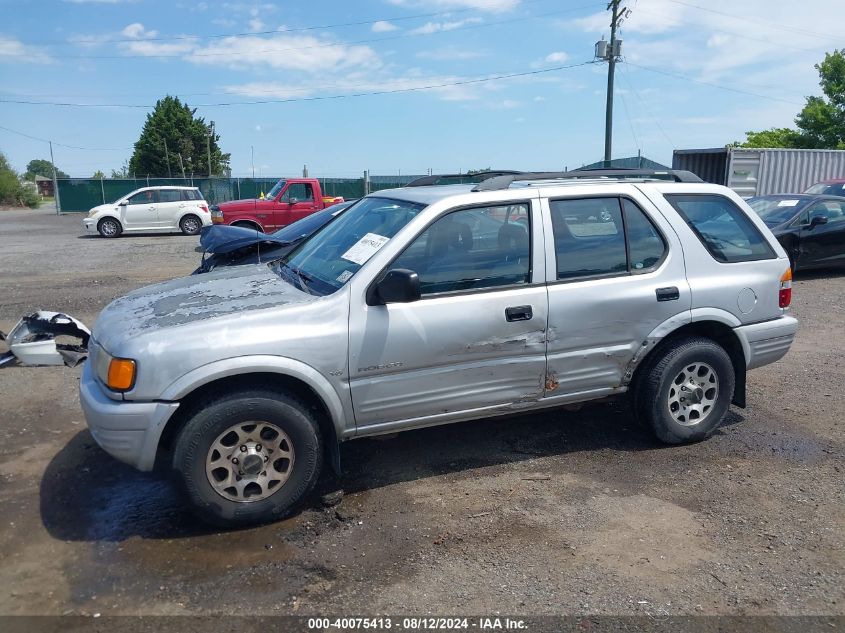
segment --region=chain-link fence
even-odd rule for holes
[[[95,206],[112,202],[141,187],[154,186],[187,186],[198,187],[205,199],[212,204],[233,200],[257,198],[266,193],[278,182],[279,178],[142,178],[116,179],[74,179],[58,179],[58,199],[61,212],[87,212]],[[410,175],[406,176],[373,176],[358,178],[318,178],[324,195],[353,199],[361,197],[368,192],[403,186],[419,176]]]

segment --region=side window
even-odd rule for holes
[[[670,203],[698,237],[717,262],[732,263],[775,258],[775,254],[771,247],[749,217],[730,199],[721,195],[697,194],[668,194],[664,197]]]
[[[625,225],[628,243],[631,272],[636,272],[649,269],[658,264],[663,257],[666,247],[662,237],[644,211],[631,200],[622,198],[622,203],[624,211]]]
[[[151,204],[158,201],[157,190],[147,190],[138,193],[130,197],[128,200],[129,205]]]
[[[201,200],[202,198],[201,194],[196,190],[190,189],[182,190],[182,200],[187,201],[197,200]]]
[[[311,184],[305,183],[293,183],[288,187],[283,196],[283,200],[288,201],[295,199],[300,202],[305,201],[313,201],[313,189]]]
[[[628,268],[622,213],[618,197],[558,200],[551,200],[550,205],[557,263],[557,279],[569,279],[588,276],[627,272]]]
[[[477,208],[455,211],[435,221],[392,263],[391,268],[407,268],[419,274],[422,295],[445,292],[530,283],[530,219],[528,202],[509,205]]]
[[[822,216],[827,217],[829,223],[839,222],[845,220],[845,203],[840,203],[833,200],[827,200],[815,204],[810,210],[809,220],[812,221],[813,217],[818,216]]]
[[[181,200],[181,191],[177,189],[163,189],[159,191],[159,202],[165,203],[172,202],[177,202]]]

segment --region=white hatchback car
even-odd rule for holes
[[[155,186],[135,190],[112,203],[99,205],[91,209],[82,223],[88,233],[98,232],[104,237],[116,237],[125,232],[169,232],[180,231],[187,235],[199,234],[203,226],[208,226],[212,224],[209,208],[197,187]]]

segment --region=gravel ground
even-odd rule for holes
[[[794,284],[794,311],[803,325],[787,358],[749,374],[748,409],[732,409],[721,429],[708,441],[690,446],[662,447],[632,421],[625,401],[586,406],[578,412],[556,411],[407,432],[388,439],[357,440],[342,447],[344,497],[340,505],[324,509],[315,496],[296,517],[270,526],[231,532],[214,532],[191,519],[168,481],[124,467],[97,448],[86,429],[76,393],[80,368],[0,368],[0,614],[377,614],[723,614],[844,615],[845,437],[840,413],[845,405],[845,272],[801,274]],[[198,262],[197,239],[177,235],[123,237],[114,241],[82,236],[81,218],[42,211],[0,211],[0,330],[8,331],[21,315],[40,308],[62,310],[90,324],[108,301],[142,285],[189,273]]]

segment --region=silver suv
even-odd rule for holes
[[[787,312],[791,297],[791,273],[785,252],[755,213],[731,189],[704,183],[687,172],[602,174],[579,173],[499,175],[475,185],[413,186],[370,194],[277,262],[225,269],[150,286],[119,298],[103,310],[95,325],[79,394],[92,435],[107,452],[143,471],[161,465],[174,471],[196,513],[217,525],[241,525],[281,518],[314,487],[325,461],[340,473],[339,443],[350,439],[458,421],[524,412],[630,393],[634,412],[662,441],[673,444],[702,440],[714,432],[731,403],[745,407],[746,370],[779,360],[791,346],[798,324]]]

